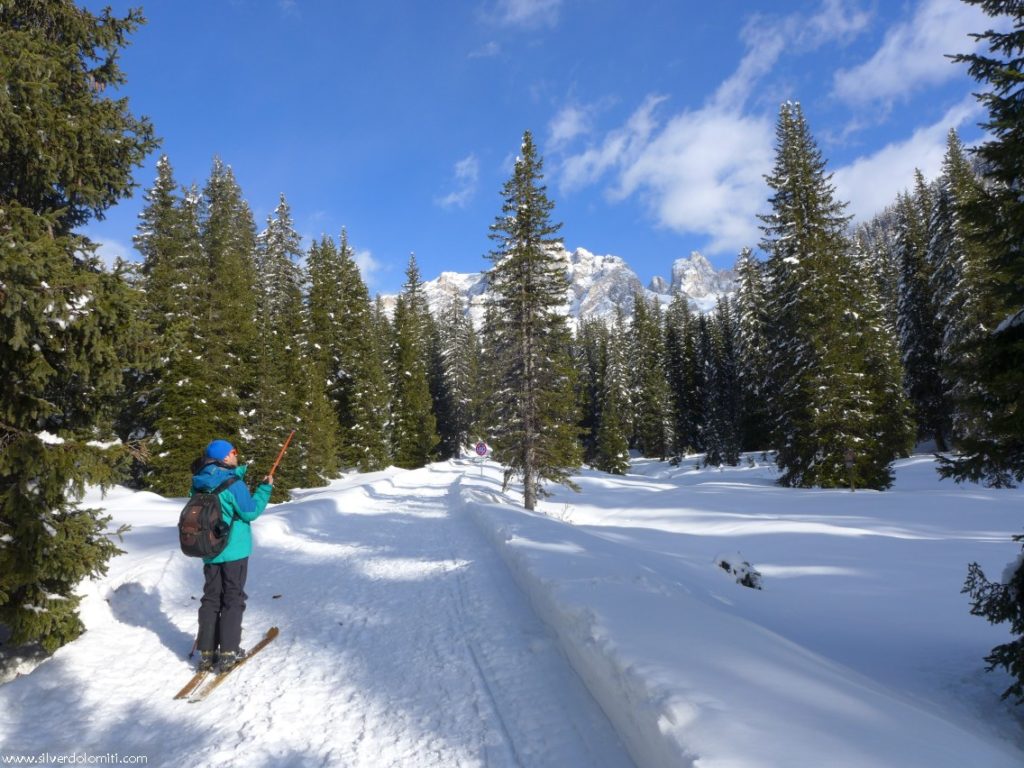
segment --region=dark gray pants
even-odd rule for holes
[[[237,561],[204,565],[204,592],[199,611],[198,650],[203,651],[217,650],[218,645],[222,652],[239,650],[242,622],[247,596],[244,590],[247,574],[248,557]]]

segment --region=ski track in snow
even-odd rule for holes
[[[181,500],[147,502],[148,517],[131,513],[129,492],[101,501],[118,518],[130,518],[133,556],[113,560],[110,574],[90,588],[82,607],[89,632],[27,676],[0,687],[0,749],[5,753],[147,754],[150,765],[275,766],[631,766],[631,762],[609,722],[569,666],[551,631],[541,623],[501,560],[456,499],[462,470],[436,466],[410,473],[384,473],[301,493],[295,503],[270,509],[254,524],[255,548],[250,562],[244,644],[255,642],[271,624],[281,626],[281,636],[200,705],[170,699],[191,673],[183,657],[191,646],[202,585],[201,565],[174,552],[173,525]],[[162,504],[161,525],[151,524],[154,504]]]

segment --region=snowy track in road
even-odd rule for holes
[[[572,671],[549,630],[538,620],[504,565],[457,502],[455,490],[462,471],[448,464],[411,472],[393,472],[304,493],[296,502],[271,508],[254,526],[256,545],[250,567],[246,638],[251,641],[273,623],[282,627],[280,638],[203,704],[189,706],[169,699],[187,677],[187,666],[177,658],[194,627],[195,596],[202,587],[199,564],[166,552],[174,544],[173,523],[165,506],[130,512],[131,494],[106,502],[116,519],[135,523],[139,546],[114,562],[109,576],[95,590],[110,604],[107,610],[92,596],[87,618],[91,631],[30,675],[0,689],[0,749],[4,752],[113,752],[149,755],[150,764],[415,766],[632,766],[608,721]],[[38,717],[40,711],[62,720],[61,728]],[[162,526],[144,527],[158,513]]]

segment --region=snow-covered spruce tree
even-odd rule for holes
[[[970,74],[990,88],[979,97],[990,113],[987,127],[992,137],[976,150],[983,163],[987,186],[977,191],[966,185],[957,211],[964,219],[960,233],[967,247],[963,262],[966,270],[974,270],[976,259],[985,263],[979,270],[990,278],[978,285],[977,298],[970,312],[980,311],[983,333],[978,337],[976,375],[977,384],[971,397],[957,398],[970,430],[958,439],[962,455],[944,463],[939,472],[944,476],[1005,486],[1024,480],[1024,204],[1020,192],[1024,177],[1024,66],[1024,7],[1008,0],[966,0],[994,16],[1003,16],[1010,31],[1000,33],[991,29],[974,37],[986,43],[989,50],[955,58],[968,64]],[[989,582],[975,563],[971,566],[964,589],[973,597],[972,612],[997,625],[1009,621],[1014,640],[995,647],[987,658],[990,668],[1003,667],[1015,680],[1003,695],[1024,701],[1024,552],[1005,569],[1000,583]],[[974,280],[965,272],[966,290],[974,292]],[[984,242],[987,252],[975,249],[978,242]]]
[[[435,458],[440,439],[437,433],[433,399],[430,391],[427,365],[428,341],[431,334],[432,319],[428,310],[415,257],[411,254],[406,273],[406,281],[397,301],[394,316],[395,360],[394,449],[396,466],[412,469],[423,466]]]
[[[700,380],[702,385],[699,391],[701,415],[699,430],[704,452],[704,466],[719,466],[724,463],[723,446],[725,439],[723,432],[724,424],[717,411],[718,404],[715,375],[716,360],[713,321],[704,313],[697,318],[697,359],[701,372]]]
[[[773,192],[770,213],[761,217],[769,280],[767,331],[776,445],[781,484],[793,486],[846,486],[884,488],[891,484],[891,462],[905,450],[900,419],[883,418],[874,399],[874,374],[884,379],[889,367],[872,368],[875,358],[886,358],[875,346],[881,336],[860,311],[864,282],[850,278],[861,273],[853,264],[843,203],[836,200],[826,165],[810,134],[799,104],[787,103],[780,108],[775,166],[766,179]],[[896,432],[878,433],[881,425]]]
[[[0,619],[15,645],[36,641],[50,652],[83,632],[76,587],[83,579],[105,573],[109,559],[119,551],[107,535],[108,518],[77,503],[87,483],[111,483],[113,453],[87,444],[98,437],[95,423],[122,384],[123,350],[137,303],[122,276],[103,270],[91,243],[76,230],[132,192],[132,171],[156,145],[151,123],[130,113],[127,99],[112,99],[108,90],[126,82],[118,64],[119,50],[144,19],[136,10],[119,19],[108,9],[97,15],[60,0],[0,4],[0,80],[5,84],[0,102],[0,364],[0,590]]]
[[[574,393],[574,374],[569,353],[570,337],[564,310],[568,282],[565,263],[554,250],[562,241],[555,237],[560,226],[551,221],[553,206],[542,183],[542,161],[536,151],[530,131],[526,131],[511,178],[504,184],[502,213],[496,219],[489,235],[496,245],[491,254],[490,286],[494,295],[488,345],[496,364],[494,455],[506,465],[505,485],[515,476],[523,477],[525,509],[534,509],[544,480],[569,484],[569,471],[581,463]]]
[[[259,327],[257,318],[262,309],[256,262],[256,227],[252,213],[231,168],[215,156],[210,177],[204,189],[200,215],[200,239],[209,267],[210,305],[204,314],[205,367],[215,371],[217,383],[205,396],[212,415],[208,430],[239,442],[241,452],[252,453],[251,436],[244,431],[251,426],[253,417],[253,397],[259,360]]]
[[[148,365],[143,368],[126,371],[126,389],[123,405],[118,416],[120,437],[148,443],[154,433],[153,414],[157,412],[162,383],[172,349],[181,343],[181,336],[185,329],[184,316],[194,310],[179,298],[187,288],[186,282],[199,265],[187,263],[189,234],[184,227],[183,201],[168,158],[164,154],[157,163],[157,176],[152,187],[143,194],[146,205],[139,217],[138,233],[134,236],[134,244],[143,261],[136,268],[135,284],[145,293],[140,318],[150,331],[151,358]],[[144,485],[151,470],[147,462],[139,460],[132,465],[132,481],[139,486]]]
[[[342,448],[343,466],[355,466],[361,471],[375,471],[387,466],[391,457],[388,445],[388,424],[391,417],[390,400],[392,396],[386,370],[387,341],[375,320],[368,290],[356,262],[354,250],[349,242],[347,232],[343,229],[338,252],[343,305],[341,318],[345,324],[342,363],[343,400],[347,405],[344,411],[339,410],[342,428]]]
[[[308,257],[302,276],[302,283],[306,290],[300,309],[301,321],[298,339],[298,364],[293,384],[299,405],[297,413],[301,439],[297,464],[299,473],[296,481],[303,487],[315,487],[324,485],[337,476],[340,468],[338,455],[339,423],[328,393],[329,382],[322,356],[313,341],[313,326],[309,299],[309,260]],[[314,242],[311,252],[318,246]]]
[[[478,386],[473,397],[473,411],[475,415],[475,421],[472,428],[474,439],[484,439],[493,445],[493,437],[498,431],[499,410],[498,393],[502,386],[501,382],[502,370],[495,355],[497,313],[494,303],[489,303],[484,306],[484,315],[479,340],[479,349]]]
[[[342,230],[339,249],[331,238],[325,237],[311,248],[308,256],[310,340],[327,375],[329,397],[336,411],[339,425],[338,457],[342,467],[357,467],[363,471],[382,469],[389,461],[387,428],[389,416],[389,386],[385,371],[385,342],[374,320],[368,291],[360,273],[346,231]]]
[[[741,445],[743,450],[765,450],[770,446],[771,422],[767,401],[768,365],[765,333],[767,288],[762,263],[757,260],[750,248],[744,248],[739,257],[736,268],[738,285],[735,303],[736,319],[736,336],[737,384],[739,388],[739,402]]]
[[[875,283],[875,290],[880,299],[887,322],[895,327],[897,315],[899,276],[899,267],[896,253],[897,249],[898,233],[894,204],[856,227],[853,236],[858,251],[863,254],[864,262]]]
[[[440,460],[458,456],[459,450],[457,440],[451,431],[453,402],[453,397],[445,369],[441,321],[432,319],[428,327],[428,335],[426,341],[426,359],[428,386],[431,397],[436,430],[439,439],[434,453]]]
[[[395,379],[394,361],[395,357],[394,328],[382,295],[378,293],[371,304],[370,323],[373,336],[371,343],[371,352],[374,369],[380,377],[380,389],[373,390],[375,394],[373,401],[377,408],[374,424],[379,430],[374,436],[373,460],[379,463],[378,468],[383,468],[393,463],[394,451],[394,418],[395,396],[392,383]]]
[[[311,244],[306,257],[307,283],[307,334],[311,350],[325,375],[327,396],[335,409],[336,448],[338,452],[338,463],[343,465],[342,430],[340,415],[344,407],[342,383],[342,346],[346,335],[343,323],[345,318],[341,288],[340,260],[337,247],[332,238],[325,236]]]
[[[596,453],[596,442],[600,420],[601,398],[606,361],[608,326],[599,319],[580,318],[573,341],[573,364],[578,373],[576,388],[577,411],[580,415],[580,427],[584,462],[590,465],[594,464]]]
[[[659,307],[656,301],[650,302],[639,292],[634,295],[633,308],[633,320],[627,338],[628,353],[630,361],[630,399],[633,434],[631,442],[644,456],[664,460],[670,452],[672,440],[671,399],[665,367],[665,357],[662,326]]]
[[[928,251],[933,264],[933,291],[936,297],[937,318],[942,334],[940,357],[943,378],[948,382],[948,398],[950,405],[951,437],[954,447],[959,447],[961,436],[986,434],[985,404],[988,399],[984,385],[978,378],[978,356],[984,337],[991,331],[996,313],[985,287],[989,244],[969,214],[983,195],[982,186],[955,131],[949,132],[942,173],[938,179],[932,218],[932,236]]]
[[[705,417],[705,465],[719,466],[723,463],[734,467],[738,464],[741,445],[741,433],[739,404],[741,398],[738,379],[736,349],[736,323],[730,301],[719,298],[714,315],[707,320],[702,316],[700,322],[700,349],[703,360],[705,386],[703,394]]]
[[[904,388],[912,406],[919,440],[932,438],[938,451],[946,451],[949,428],[949,405],[945,396],[946,385],[940,371],[941,330],[937,321],[937,310],[933,285],[934,265],[929,255],[932,195],[920,172],[915,170],[915,192],[901,194],[896,205],[898,232],[896,253],[899,269],[897,324],[904,375]]]
[[[229,166],[215,157],[210,176],[201,195],[193,189],[181,202],[181,270],[172,290],[178,290],[182,308],[174,314],[159,389],[152,401],[153,449],[150,486],[159,493],[179,496],[189,488],[192,463],[213,436],[235,441],[244,454],[250,450],[245,427],[255,414],[252,406],[258,351],[257,313],[259,297],[256,285],[255,227],[250,210]]]
[[[629,426],[628,412],[629,408],[629,376],[626,358],[626,331],[624,318],[621,308],[617,308],[614,325],[601,336],[604,345],[603,366],[599,396],[600,409],[595,444],[595,456],[592,465],[600,470],[614,474],[625,474],[629,467],[629,446],[628,442]]]
[[[475,392],[478,386],[479,344],[476,333],[460,299],[453,297],[442,311],[437,323],[439,347],[439,364],[445,396],[443,417],[439,416],[439,428],[443,456],[458,456],[462,447],[468,445],[472,439],[473,426],[476,420],[474,409]]]
[[[673,430],[672,452],[676,457],[702,449],[701,433],[702,409],[699,392],[702,385],[702,371],[697,362],[697,321],[693,316],[685,296],[678,293],[672,300],[666,313],[665,331],[666,374],[668,379],[672,410]]]
[[[860,372],[857,378],[858,386],[852,391],[865,403],[866,433],[869,437],[863,441],[851,474],[854,483],[864,483],[869,487],[888,487],[892,479],[890,464],[893,458],[908,455],[913,446],[914,428],[909,405],[902,387],[903,376],[895,325],[889,318],[871,265],[858,250],[854,241],[841,278],[846,286],[855,312],[854,331],[846,337],[850,357],[860,362]]]
[[[989,279],[984,283],[985,304],[993,307],[993,318],[984,326],[990,330],[980,341],[977,358],[977,374],[984,397],[965,407],[971,408],[985,427],[960,439],[961,455],[942,466],[942,474],[961,480],[981,480],[992,486],[1005,486],[1024,481],[1024,200],[1019,192],[1024,181],[1024,62],[1024,6],[1008,0],[964,0],[983,9],[990,16],[1003,18],[1007,32],[989,30],[973,36],[984,44],[976,53],[956,56],[955,60],[968,64],[969,74],[989,88],[978,97],[990,114],[984,126],[992,137],[975,150],[982,162],[987,183],[980,197],[966,213],[990,249],[986,272]]]
[[[272,217],[268,216],[265,230],[257,237],[256,260],[259,307],[257,319],[259,356],[252,399],[253,416],[248,425],[252,447],[249,456],[259,470],[268,470],[292,428],[297,430],[287,461],[283,461],[275,474],[274,496],[276,500],[286,500],[290,489],[301,484],[302,467],[307,463],[305,433],[298,415],[307,395],[295,383],[301,379],[300,370],[305,363],[300,357],[302,327],[304,276],[298,260],[302,256],[301,239],[294,228],[289,207],[283,193]]]
[[[181,291],[190,287],[181,281],[187,277],[183,272],[194,271],[198,265],[189,249],[189,232],[185,230],[186,217],[182,209],[183,200],[168,157],[164,155],[157,161],[157,176],[153,184],[142,196],[146,204],[139,216],[138,232],[132,240],[143,261],[140,269],[147,306],[146,312],[157,336],[162,337],[173,327],[179,315],[193,309],[181,301]]]
[[[154,269],[144,275],[146,302],[145,315],[150,318],[160,334],[160,357],[151,388],[146,395],[145,422],[152,438],[151,460],[144,478],[147,485],[157,492],[167,495],[179,495],[188,489],[191,463],[210,436],[205,421],[208,415],[205,400],[211,386],[220,386],[205,365],[207,305],[211,298],[208,280],[209,265],[201,246],[199,224],[200,192],[193,186],[180,201],[179,216],[163,218],[160,237],[151,243],[148,238],[156,232],[143,221],[136,244],[144,249],[143,270],[150,261],[167,260],[167,269]]]

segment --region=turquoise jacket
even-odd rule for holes
[[[245,464],[234,469],[212,462],[207,464],[193,477],[190,495],[197,492],[210,492],[234,474],[240,478],[219,494],[223,520],[232,527],[227,546],[217,557],[203,560],[205,564],[224,563],[243,559],[250,556],[252,549],[251,523],[264,511],[271,495],[272,486],[262,482],[251,496],[244,482],[244,476],[248,468]]]

